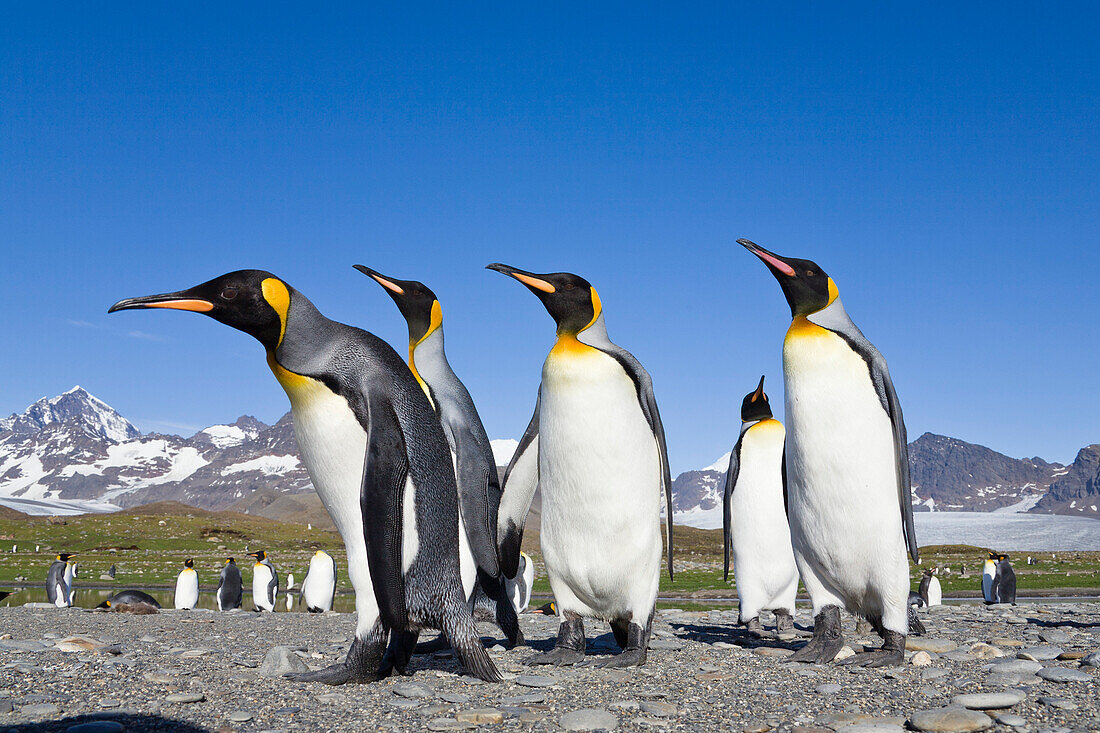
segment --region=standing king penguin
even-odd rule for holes
[[[64,552],[57,555],[48,570],[46,582],[47,600],[59,608],[65,608],[71,605],[69,585],[66,578],[68,570],[68,561],[74,554]]]
[[[421,282],[400,280],[383,275],[362,265],[355,265],[356,269],[375,280],[393,300],[407,323],[409,335],[409,367],[437,412],[450,447],[458,485],[460,566],[464,593],[472,604],[477,587],[490,599],[497,624],[506,635],[508,649],[523,641],[517,616],[507,596],[498,558],[497,539],[498,508],[502,498],[495,461],[488,437],[470,394],[451,367],[445,355],[441,306],[434,292]]]
[[[779,256],[742,238],[737,241],[762,260],[777,279],[791,309],[792,321],[783,343],[787,432],[785,459],[788,493],[788,516],[797,566],[812,603],[815,622],[812,640],[788,659],[819,663],[832,660],[843,645],[839,608],[867,618],[885,641],[879,650],[855,654],[841,663],[865,666],[888,666],[902,663],[908,631],[909,572],[905,549],[918,560],[912,512],[906,432],[900,405],[885,360],[847,315],[833,280],[813,261]]]
[[[1016,577],[1007,554],[997,554],[997,562],[991,590],[993,602],[1016,604]]]
[[[268,364],[290,399],[296,438],[311,480],[345,543],[351,580],[356,592],[357,624],[355,640],[344,662],[322,670],[294,675],[291,679],[335,684],[375,681],[395,670],[404,673],[421,627],[444,629],[467,672],[494,683],[503,679],[483,647],[461,588],[458,563],[457,489],[446,438],[427,398],[403,361],[386,343],[369,332],[327,319],[300,293],[268,271],[246,270],[230,273],[184,291],[122,300],[110,309],[163,308],[201,312],[257,338],[266,349]],[[387,639],[392,641],[391,654],[386,655]]]
[[[243,588],[241,573],[235,562],[235,558],[229,557],[220,572],[219,583],[216,595],[219,610],[224,611],[240,608],[242,604]]]
[[[506,472],[499,524],[505,575],[514,578],[519,567],[508,567],[508,557],[518,559],[523,524],[537,485],[542,491],[541,542],[543,558],[559,613],[563,617],[554,649],[529,659],[530,664],[568,665],[583,661],[585,653],[584,616],[608,621],[623,652],[595,664],[614,667],[640,665],[645,663],[660,573],[661,547],[660,511],[662,491],[667,499],[668,569],[672,576],[672,538],[671,483],[664,434],[649,375],[635,357],[608,339],[599,294],[585,279],[570,273],[537,274],[496,263],[487,267],[517,279],[539,298],[557,324],[557,341],[545,360],[535,412]]]
[[[198,577],[194,567],[193,559],[188,558],[185,562],[185,568],[178,574],[174,597],[174,605],[176,609],[193,609],[198,601],[199,591]]]
[[[277,571],[270,559],[263,550],[247,554],[254,559],[252,589],[253,603],[255,610],[274,612],[279,588],[279,580]]]
[[[921,580],[918,587],[918,593],[924,604],[929,607],[934,606],[942,605],[942,592],[941,585],[938,579],[938,568],[930,568],[924,570]]]
[[[320,613],[332,610],[337,579],[337,567],[334,559],[327,553],[322,550],[317,550],[311,559],[307,573],[303,580],[298,603],[305,603],[308,613]]]
[[[984,563],[981,583],[983,599],[986,604],[992,604],[997,602],[993,592],[993,583],[997,568],[997,555],[994,551],[989,551],[988,556]]]
[[[731,453],[724,493],[724,576],[728,581],[731,551],[734,560],[740,619],[751,634],[762,635],[763,631],[759,615],[762,610],[772,610],[776,617],[776,633],[793,631],[793,612],[799,576],[792,548],[785,507],[785,488],[783,478],[784,427],[772,415],[762,377],[755,391],[745,396],[741,409],[742,430]]]

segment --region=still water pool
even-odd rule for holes
[[[77,585],[74,606],[85,608],[94,608],[114,594],[127,588],[82,588]],[[48,599],[45,588],[40,586],[17,589],[15,593],[0,602],[0,606],[16,607],[31,602],[45,603]],[[169,589],[156,589],[134,588],[145,592],[152,596],[166,608],[173,608],[174,591]],[[354,595],[350,593],[338,593],[335,598],[333,610],[343,612],[355,612]],[[217,609],[217,604],[214,591],[200,591],[197,607],[207,609]],[[250,611],[253,607],[251,595],[246,590],[241,607]],[[285,593],[278,598],[276,605],[276,612],[286,612]],[[293,612],[306,612],[304,604],[298,604],[299,597],[296,592],[293,596],[294,602]]]

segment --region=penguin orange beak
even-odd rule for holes
[[[767,398],[763,390],[764,380],[765,378],[762,374],[758,387],[751,397],[751,402],[755,403],[762,398],[766,400]]]
[[[179,291],[174,293],[159,294],[120,300],[109,308],[108,313],[112,313],[120,310],[158,308],[172,309],[204,313],[213,310],[214,305],[207,300],[195,297],[187,291]]]
[[[492,263],[485,268],[496,271],[514,278],[532,290],[536,290],[546,293],[552,293],[556,292],[555,286],[549,282],[535,274],[525,271],[500,263]]]
[[[796,274],[795,269],[780,256],[765,249],[745,238],[741,238],[736,241],[754,254],[759,258],[774,272],[793,277]]]
[[[382,286],[391,292],[397,295],[403,295],[405,291],[397,282],[384,276],[376,271],[363,265],[354,265],[353,267],[368,276],[372,278]]]

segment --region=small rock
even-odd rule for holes
[[[284,707],[283,708],[279,708],[273,711],[275,715],[292,715],[300,712],[300,707]]]
[[[167,702],[173,703],[186,704],[194,703],[203,701],[205,697],[203,693],[175,693],[169,695],[165,698]]]
[[[815,689],[817,693],[825,695],[832,695],[838,693],[841,689],[840,684],[830,683],[818,685]]]
[[[1045,680],[1059,683],[1078,682],[1089,682],[1093,677],[1080,669],[1075,669],[1058,667],[1045,667],[1037,672],[1037,676]]]
[[[154,643],[159,640],[154,636],[148,634],[140,637],[139,641],[145,643]]]
[[[1015,639],[1003,638],[999,637],[990,639],[989,643],[1001,647],[1019,647],[1023,646],[1023,642]]]
[[[434,696],[434,691],[419,682],[407,682],[394,685],[391,690],[394,694],[404,698],[428,698]]]
[[[56,716],[60,714],[61,710],[57,705],[47,703],[43,704],[24,705],[19,709],[20,714],[26,717],[36,717]]]
[[[972,658],[983,659],[997,658],[1005,656],[1004,652],[997,647],[983,642],[977,642],[969,648],[968,653]]]
[[[1011,707],[1020,703],[1025,697],[1023,693],[1015,690],[1001,692],[966,694],[952,697],[952,703],[974,710],[1003,709]]]
[[[121,703],[119,700],[112,698],[106,698],[99,700],[98,705],[100,708],[107,709],[113,709],[121,707]]]
[[[906,650],[913,651],[925,651],[940,654],[952,651],[957,648],[957,644],[949,640],[926,637],[907,636],[906,641]]]
[[[520,675],[515,678],[514,682],[522,686],[537,688],[545,688],[550,687],[558,683],[558,680],[554,678],[536,675]]]
[[[1018,715],[1011,713],[1001,713],[996,716],[997,722],[1003,725],[1013,727],[1021,727],[1026,725],[1027,723],[1026,719]]]
[[[1057,658],[1058,660],[1067,661],[1073,661],[1083,659],[1089,654],[1082,650],[1071,650],[1062,653]]]
[[[652,700],[640,702],[640,708],[642,712],[661,717],[669,717],[677,715],[679,709],[675,704]]]
[[[993,725],[992,719],[984,713],[959,707],[946,707],[914,712],[909,719],[909,725],[917,730],[939,733],[950,733],[985,730]]]
[[[210,649],[191,649],[183,652],[179,655],[181,659],[189,659],[205,657],[214,651]]]
[[[1028,658],[1035,661],[1046,661],[1055,659],[1064,652],[1064,649],[1054,646],[1036,646],[1019,649],[1018,656],[1021,658]]]
[[[305,664],[295,653],[293,649],[287,646],[275,646],[269,650],[258,671],[261,676],[268,677],[281,677],[287,674],[294,673],[308,672],[309,668]]]
[[[1033,661],[1017,659],[1008,659],[994,663],[989,666],[989,671],[995,673],[1026,674],[1034,674],[1043,668],[1041,664]]]
[[[66,733],[123,733],[125,729],[124,725],[118,721],[110,720],[95,720],[71,726],[65,729]]]
[[[772,658],[783,658],[792,655],[794,652],[788,649],[776,647],[766,647],[762,646],[753,650],[756,655]]]
[[[670,639],[651,639],[648,646],[649,650],[664,650],[673,651],[683,649],[684,645],[681,641]]]
[[[421,705],[421,701],[417,699],[396,697],[385,700],[385,704],[391,707],[408,710],[417,708]]]
[[[503,722],[504,714],[501,710],[493,708],[477,708],[456,712],[455,717],[459,722],[477,724],[491,724]]]
[[[546,692],[533,692],[504,698],[500,701],[502,705],[511,706],[522,706],[530,704],[540,704],[545,702],[547,698]]]
[[[236,711],[231,713],[228,717],[230,721],[240,723],[247,722],[253,719],[253,713],[245,711]]]
[[[1039,696],[1039,702],[1049,707],[1069,711],[1076,710],[1079,706],[1074,702],[1063,698],[1052,696]]]
[[[1039,636],[1040,640],[1047,643],[1056,644],[1069,642],[1071,639],[1069,634],[1064,631],[1056,629],[1049,629],[1051,630],[1040,631]]]
[[[1081,660],[1081,666],[1100,667],[1100,651],[1090,653]]]
[[[452,692],[441,692],[437,695],[446,702],[456,704],[464,704],[470,702],[470,697],[464,694]]]
[[[837,653],[835,657],[834,656],[834,661],[839,661],[855,655],[855,651],[849,645],[844,645]]]
[[[1012,625],[1026,625],[1027,621],[1026,619],[1021,617],[1015,616],[1008,616],[1004,618],[1005,622]]]
[[[928,668],[921,671],[921,679],[926,681],[935,679],[947,675],[947,670],[939,668]]]
[[[932,664],[932,659],[927,651],[921,650],[913,654],[910,659],[910,663],[915,666],[924,667],[928,666]]]
[[[559,718],[559,724],[565,731],[585,731],[614,730],[618,724],[618,718],[607,710],[600,708],[586,708],[567,713]]]
[[[900,726],[888,723],[873,723],[860,723],[838,727],[835,733],[905,733],[905,729]]]
[[[474,724],[464,723],[453,718],[439,717],[429,720],[426,726],[430,731],[438,731],[461,730],[476,727]]]

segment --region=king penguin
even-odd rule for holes
[[[774,611],[776,619],[776,633],[792,632],[794,628],[792,615],[799,578],[791,542],[785,507],[785,490],[783,474],[784,427],[772,414],[762,376],[756,390],[745,396],[741,408],[741,428],[738,440],[731,452],[724,493],[724,576],[729,579],[731,550],[734,562],[740,619],[750,633],[760,636],[764,632],[759,616],[762,610]]]
[[[836,284],[817,264],[809,260],[781,257],[743,238],[737,241],[762,260],[778,281],[791,309],[792,321],[783,343],[787,437],[785,454],[788,494],[788,518],[797,565],[811,600],[815,622],[812,640],[788,660],[819,663],[832,660],[843,644],[840,616],[841,607],[868,619],[884,641],[882,648],[848,657],[841,663],[868,666],[890,666],[902,663],[908,627],[909,574],[906,549],[916,562],[918,554],[913,522],[906,432],[900,405],[884,358],[860,331],[844,310]]]
[[[992,604],[997,602],[993,592],[993,583],[996,572],[997,560],[997,553],[990,551],[987,558],[984,563],[981,585],[982,589],[983,599],[986,604]]]
[[[523,524],[537,484],[542,492],[541,545],[545,567],[562,621],[554,650],[531,657],[529,664],[567,665],[581,662],[585,655],[584,616],[609,621],[622,653],[594,664],[614,667],[640,665],[645,663],[659,581],[662,542],[660,520],[662,491],[667,501],[668,569],[672,576],[672,539],[671,482],[663,429],[649,375],[635,357],[609,340],[600,298],[588,280],[570,273],[535,274],[499,263],[487,267],[517,279],[539,298],[557,324],[557,341],[546,358],[535,412],[506,472],[498,533],[503,526],[502,557],[518,557]],[[505,574],[515,578],[515,569],[505,566]]]
[[[294,675],[291,679],[335,684],[375,681],[395,670],[404,673],[421,627],[444,629],[466,671],[487,681],[503,680],[481,643],[461,586],[458,563],[457,489],[447,441],[426,395],[396,351],[371,333],[325,318],[306,297],[276,276],[258,269],[232,272],[184,291],[122,300],[110,309],[163,308],[200,312],[257,338],[266,350],[268,364],[290,399],[296,439],[310,478],[346,545],[350,578],[356,591],[357,623],[355,639],[345,661],[322,670]],[[387,641],[392,635],[392,654],[386,655]]]
[[[1016,604],[1016,577],[1011,565],[1008,555],[1002,553],[997,555],[996,571],[993,580],[991,592],[994,602]]]
[[[69,592],[70,588],[66,580],[66,576],[68,568],[68,560],[75,554],[63,552],[57,555],[48,570],[46,582],[47,600],[59,608],[65,608],[71,605]]]
[[[199,594],[198,574],[194,569],[194,560],[189,558],[185,562],[185,567],[178,575],[175,589],[174,602],[175,609],[193,609],[197,603]]]
[[[320,613],[332,610],[337,579],[337,567],[333,558],[327,553],[322,550],[317,550],[311,559],[307,573],[303,580],[300,595],[300,603],[304,602],[309,613]]]
[[[421,282],[398,279],[383,275],[362,265],[355,265],[356,269],[374,279],[394,301],[407,323],[409,335],[409,367],[437,412],[450,447],[458,485],[460,565],[464,591],[469,602],[473,603],[478,588],[489,599],[497,624],[506,635],[506,647],[511,648],[523,640],[515,611],[508,599],[498,557],[497,526],[501,491],[495,461],[485,429],[469,392],[450,366],[445,353],[442,308],[436,294]]]
[[[253,568],[252,595],[255,610],[274,612],[279,588],[279,580],[277,571],[270,559],[263,550],[247,554],[256,559]]]
[[[220,571],[219,584],[216,592],[219,611],[227,611],[240,608],[242,604],[243,588],[242,577],[233,557],[229,557]]]
[[[927,607],[942,605],[942,594],[941,585],[938,579],[938,568],[930,568],[924,570],[918,589],[918,593]]]

